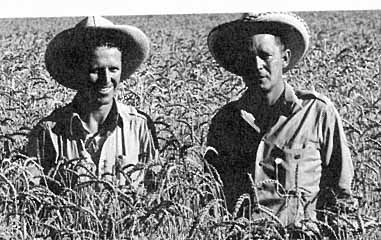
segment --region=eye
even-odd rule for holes
[[[268,60],[272,58],[272,55],[266,52],[261,51],[257,53],[259,54],[258,55],[261,59]]]
[[[98,74],[99,73],[99,69],[97,68],[90,68],[89,71],[90,74]]]
[[[111,67],[110,66],[109,71],[113,73],[117,73],[120,69],[117,67]]]

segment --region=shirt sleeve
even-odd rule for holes
[[[144,175],[142,179],[144,185],[148,192],[152,192],[156,191],[158,187],[157,176],[157,172],[159,172],[161,167],[158,150],[158,144],[155,127],[152,120],[148,115],[144,114],[147,120],[142,126],[141,139],[141,145],[142,147],[141,151],[145,156],[144,162],[147,163],[149,167],[144,171]]]
[[[142,146],[141,153],[145,154],[146,158],[145,161],[148,162],[154,162],[158,161],[158,142],[155,127],[151,118],[146,114],[144,114],[147,120],[146,121],[144,125],[143,123],[141,134],[141,148]]]
[[[209,127],[207,138],[206,148],[205,152],[204,157],[209,163],[213,165],[218,169],[226,166],[230,161],[233,155],[235,159],[239,158],[238,154],[238,150],[241,149],[241,145],[237,141],[241,132],[247,131],[240,124],[240,114],[236,107],[236,102],[232,102],[220,109],[217,113],[213,118]],[[237,164],[237,161],[233,163]]]
[[[145,116],[147,120],[147,126],[149,131],[154,144],[155,149],[159,149],[159,145],[157,135],[155,126],[153,121],[149,115],[139,110],[137,110],[138,112],[139,113]]]
[[[322,157],[323,163],[322,188],[329,188],[333,190],[338,198],[345,198],[351,196],[351,184],[353,179],[354,173],[353,165],[350,153],[342,124],[342,121],[337,110],[335,108],[332,103],[329,103],[323,115],[323,123],[322,127],[323,131]]]
[[[221,158],[229,158],[228,154],[231,153],[227,149],[228,146],[224,146],[231,140],[227,139],[225,134],[226,128],[226,123],[229,119],[221,116],[221,111],[213,118],[209,127],[207,138],[206,148],[204,154],[204,159],[215,168],[219,172],[224,171],[227,163]],[[224,119],[225,121],[220,120]]]
[[[35,161],[38,165],[34,164],[30,164],[27,166],[28,170],[32,176],[32,181],[38,185],[39,181],[38,177],[45,171],[45,175],[48,169],[50,164],[54,161],[56,155],[53,144],[51,140],[48,136],[49,136],[49,132],[47,128],[43,124],[39,123],[31,132],[28,138],[28,142],[24,150],[26,155],[35,159]]]
[[[205,148],[204,158],[209,162],[214,162],[218,156],[219,154],[219,148],[218,140],[219,138],[217,128],[217,124],[215,119],[212,119],[212,121],[209,127],[209,128],[207,136],[206,150]]]

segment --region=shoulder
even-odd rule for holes
[[[240,116],[240,112],[237,101],[235,101],[227,104],[220,108],[210,121],[209,130],[210,136],[212,131],[213,132],[223,132],[228,129],[235,129],[236,127],[239,123]]]
[[[302,102],[307,104],[306,105],[312,101],[313,101],[313,105],[314,105],[317,112],[319,112],[324,115],[329,115],[337,117],[339,117],[339,114],[333,102],[326,96],[322,94],[315,91],[309,90],[298,90],[294,92],[298,98],[302,100]]]
[[[322,94],[312,90],[296,90],[294,94],[298,97],[297,98],[301,99],[303,103],[309,103],[314,100],[314,105],[316,106],[323,111],[336,112],[335,107],[333,102],[326,96]]]
[[[148,124],[150,124],[152,121],[148,114],[145,113],[139,110],[132,106],[124,104],[120,102],[117,102],[118,111],[122,118],[132,120],[134,120],[147,123]]]
[[[322,104],[326,104],[328,105],[332,104],[332,103],[329,98],[324,95],[313,90],[296,90],[295,93],[298,98],[302,100],[317,100],[321,102]]]
[[[212,122],[216,122],[221,121],[225,122],[229,120],[230,119],[234,119],[239,113],[238,101],[234,101],[225,105],[219,109],[212,119]]]
[[[68,104],[68,105],[58,108],[54,110],[47,116],[41,119],[36,126],[35,129],[46,130],[54,128],[57,125],[66,125],[66,121],[70,118],[73,112],[72,105],[73,104]]]
[[[124,104],[120,102],[117,102],[117,105],[119,113],[123,120],[124,121],[129,121],[134,122],[139,126],[144,126],[144,128],[148,129],[148,133],[149,131],[151,136],[152,136],[155,148],[158,149],[159,146],[154,123],[149,115],[139,110],[132,106]]]

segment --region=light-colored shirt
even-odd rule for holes
[[[253,201],[266,207],[286,225],[295,224],[303,218],[309,218],[316,219],[316,210],[325,207],[335,196],[344,198],[351,195],[351,183],[354,175],[353,166],[340,117],[332,102],[320,94],[309,91],[294,91],[291,86],[285,83],[285,89],[282,96],[271,109],[263,109],[260,101],[246,92],[242,98],[223,107],[213,118],[208,135],[205,159],[216,168],[224,184],[224,192],[229,210],[233,211],[237,200],[243,193],[250,193]],[[253,177],[254,186],[250,183],[249,174]]]
[[[95,135],[91,136],[86,128],[79,115],[77,109],[77,97],[73,102],[62,108],[56,110],[47,117],[41,120],[31,133],[26,151],[29,156],[36,157],[38,161],[44,169],[45,174],[53,174],[58,165],[72,163],[86,166],[87,170],[82,167],[77,166],[76,170],[80,173],[89,173],[88,170],[98,178],[103,179],[111,180],[121,185],[126,184],[126,173],[139,163],[145,163],[153,161],[157,158],[156,144],[157,144],[156,136],[153,124],[149,117],[131,106],[125,105],[114,100],[112,108],[105,121]],[[138,185],[143,178],[142,171],[136,171],[130,175],[131,184]]]

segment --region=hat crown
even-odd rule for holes
[[[243,13],[241,17],[242,20],[257,20],[262,16],[266,14],[271,14],[269,13],[259,13],[245,12],[247,13]]]
[[[127,25],[121,25],[115,24],[105,18],[97,16],[90,16],[83,19],[72,28],[66,29],[55,36],[48,44],[45,54],[45,62],[47,69],[51,76],[61,84],[72,89],[80,89],[82,82],[78,80],[78,60],[81,60],[82,54],[87,54],[87,50],[89,50],[89,46],[93,47],[92,43],[97,44],[109,43],[113,46],[115,46],[122,52],[122,64],[121,79],[124,80],[136,71],[148,56],[149,52],[149,39],[141,30],[133,26]]]
[[[107,27],[114,26],[114,24],[110,21],[107,19],[100,16],[89,16],[85,18],[77,24],[76,24],[75,28],[79,28],[96,27]]]
[[[310,31],[308,26],[304,20],[296,15],[296,14],[284,12],[266,12],[264,13],[245,13],[238,19],[220,25],[214,28],[208,35],[208,46],[211,53],[219,64],[232,73],[240,74],[240,67],[242,63],[239,53],[241,50],[241,42],[250,35],[267,33],[270,34],[275,34],[280,37],[284,46],[292,51],[290,62],[282,71],[285,72],[292,68],[299,60],[303,58],[309,48],[310,42]]]
[[[238,20],[252,22],[252,21],[257,22],[274,22],[272,21],[281,22],[286,22],[295,27],[303,28],[302,30],[306,32],[310,38],[310,30],[306,22],[296,14],[288,12],[272,12],[256,13],[246,12],[248,13],[243,13],[240,19]]]

